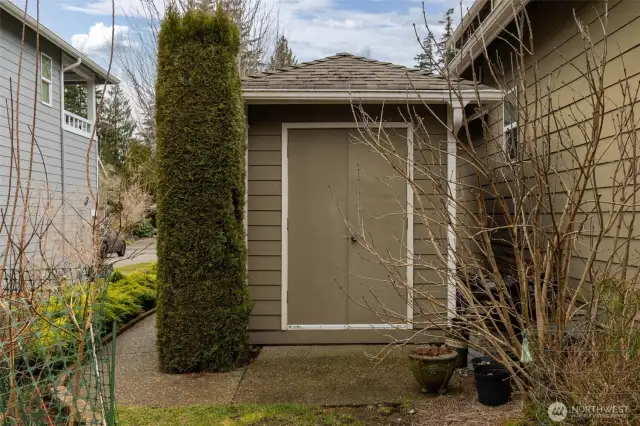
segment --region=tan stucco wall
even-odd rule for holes
[[[350,105],[253,105],[248,107],[249,138],[248,142],[249,158],[248,189],[248,219],[249,287],[255,304],[249,324],[253,343],[317,343],[329,341],[339,343],[381,341],[381,336],[352,331],[344,332],[309,332],[305,334],[295,331],[279,332],[281,324],[281,199],[282,191],[281,164],[282,122],[354,122],[353,113]],[[406,106],[385,105],[383,110],[381,106],[369,105],[366,110],[373,117],[383,116],[385,121],[403,121],[415,113],[423,119],[428,136],[418,131],[414,138],[416,148],[425,143],[445,145],[446,131],[431,114],[422,108],[412,106],[410,115]],[[416,288],[427,284],[431,293],[444,300],[447,296],[443,278],[434,272],[418,267],[413,275]],[[426,225],[417,217],[414,230],[415,244],[415,255],[426,261],[437,261],[432,247],[422,239],[426,236]],[[433,159],[433,150],[414,151],[415,162],[430,162],[435,167],[446,170],[445,155]],[[439,201],[428,195],[433,192],[429,183],[417,175],[416,179],[426,192],[421,196],[427,210],[424,216],[429,217],[428,207]],[[436,105],[431,108],[439,119],[446,123],[446,109],[444,105]],[[444,236],[444,231],[431,224],[435,233]],[[418,302],[429,312],[427,303]]]

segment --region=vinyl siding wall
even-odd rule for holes
[[[302,336],[298,339],[288,340],[274,334],[264,333],[262,338],[256,336],[261,332],[272,332],[281,329],[281,207],[282,199],[281,162],[282,122],[353,122],[353,114],[349,105],[270,105],[266,106],[250,106],[248,112],[249,129],[248,152],[248,269],[249,285],[254,304],[249,327],[252,332],[252,341],[263,343],[295,343],[314,342]],[[414,156],[417,163],[429,163],[446,171],[446,157],[439,154],[437,145],[444,147],[446,132],[428,112],[421,111],[429,136],[418,130],[414,138],[416,150]],[[415,179],[424,184],[424,192],[421,196],[425,210],[423,214],[415,217],[415,255],[421,259],[418,264],[438,261],[433,248],[425,241],[426,229],[424,218],[436,217],[431,211],[439,201],[433,198],[433,188],[418,172]],[[446,297],[443,276],[427,268],[417,266],[414,275],[415,287],[441,298],[443,304]],[[385,121],[405,121],[407,107],[387,105],[384,109]],[[433,313],[434,308],[431,303],[417,301],[416,312]],[[434,105],[434,111],[446,123],[446,107]],[[356,336],[356,332],[350,331],[333,341],[351,342],[349,336]],[[370,106],[367,111],[373,116],[380,116],[380,106]],[[444,231],[434,222],[429,224],[437,235],[444,235]],[[418,149],[424,143],[431,143],[436,149]],[[281,334],[302,335],[297,331],[288,331]],[[341,332],[328,332],[337,337]],[[325,332],[306,332],[319,335]]]
[[[52,59],[52,86],[51,107],[40,102],[40,77],[36,70],[36,33],[30,30],[26,31],[20,83],[19,106],[18,101],[18,74],[21,48],[22,24],[10,15],[0,11],[0,205],[4,211],[9,194],[13,195],[16,187],[16,172],[14,167],[12,182],[9,182],[11,163],[11,135],[8,114],[15,113],[19,107],[19,132],[21,175],[22,189],[26,190],[31,144],[31,127],[36,140],[32,170],[30,206],[27,235],[33,230],[35,223],[53,222],[58,229],[63,229],[63,211],[61,207],[63,198],[83,184],[86,189],[84,168],[88,139],[65,131],[65,147],[64,166],[61,145],[61,96],[63,92],[60,87],[61,51],[47,40],[40,38],[40,51]],[[47,256],[59,256],[62,252],[62,239],[59,232],[50,227],[47,237]],[[15,229],[20,230],[24,201],[21,196],[16,213]],[[79,205],[77,197],[66,208],[67,223],[71,217],[70,210],[79,209],[83,206],[84,200]],[[95,155],[92,155],[91,174],[92,185],[95,189],[96,175]],[[0,247],[4,248],[7,243],[7,232],[4,228],[0,233]],[[35,260],[36,243],[28,247],[31,258]],[[34,104],[36,109],[36,120],[33,128]],[[8,224],[12,218],[8,214],[5,220]],[[14,147],[19,140],[14,136]],[[15,231],[14,238],[19,235],[19,231]],[[13,97],[13,109],[10,102]],[[36,84],[38,93],[36,98]],[[63,181],[65,186],[63,195]]]
[[[566,197],[561,184],[562,180],[569,180],[578,173],[577,165],[562,144],[571,144],[579,149],[587,143],[580,127],[587,125],[586,131],[591,132],[591,92],[586,78],[580,74],[587,71],[583,40],[577,29],[573,14],[589,27],[590,37],[600,54],[604,53],[603,32],[596,13],[604,13],[606,2],[550,2],[535,1],[528,8],[534,40],[535,60],[528,58],[526,68],[528,111],[532,114],[536,105],[544,118],[551,117],[562,120],[550,121],[551,135],[556,144],[552,146],[552,157],[559,176],[552,181],[553,215],[562,214]],[[604,76],[605,94],[605,114],[602,121],[601,150],[595,173],[601,199],[605,204],[614,201],[612,187],[623,174],[614,172],[621,154],[616,143],[604,150],[615,134],[622,110],[629,110],[629,102],[624,100],[621,83],[627,83],[634,94],[640,81],[640,41],[637,36],[640,29],[640,8],[635,1],[617,0],[608,2],[607,31],[608,35],[607,52],[608,61]],[[487,133],[476,141],[475,146],[488,163],[500,170],[505,161],[498,147],[502,142],[502,106],[489,112]],[[578,279],[583,271],[583,261],[594,250],[586,233],[590,227],[598,227],[595,213],[587,220],[572,262],[572,278]],[[613,235],[601,244],[596,256],[599,262],[605,262],[613,256],[616,263],[621,255],[612,253]],[[498,57],[505,64],[510,62],[508,50],[497,41],[488,49],[493,58]],[[511,259],[510,246],[496,242],[509,236],[496,232],[494,249],[507,261]],[[458,171],[461,181],[474,182],[477,176],[472,168],[461,164]],[[498,225],[505,222],[497,207],[491,212],[494,200],[485,196],[489,212]],[[631,246],[632,258],[638,259],[640,248],[640,237],[636,229]],[[472,204],[475,193],[467,192],[464,196],[467,203]],[[590,186],[585,199],[594,199],[595,192]],[[551,212],[544,217],[546,225],[551,225]],[[526,163],[521,166],[530,177],[530,168]],[[638,106],[637,102],[633,107],[637,123]],[[504,196],[508,199],[507,184],[503,184]],[[577,221],[585,220],[585,214],[577,216]],[[534,71],[537,72],[538,85],[536,89]],[[544,95],[539,95],[536,104],[536,90]],[[629,272],[636,273],[634,266]],[[522,94],[519,101],[525,102]]]

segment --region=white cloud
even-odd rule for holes
[[[341,52],[359,53],[371,51],[372,58],[410,66],[414,64],[414,58],[420,49],[414,32],[413,23],[417,25],[420,31],[424,34],[424,25],[421,5],[415,0],[385,0],[388,4],[397,5],[397,11],[381,13],[369,12],[350,7],[348,2],[337,0],[263,0],[277,12],[281,23],[280,27],[289,38],[292,48],[299,59],[304,61],[311,60]],[[111,0],[65,0],[69,2],[65,8],[90,14],[111,15]],[[441,19],[441,11],[449,7],[460,8],[460,0],[426,0],[427,8],[438,12],[427,16],[430,27],[438,36],[443,30],[437,21]],[[140,16],[140,0],[116,0],[116,15]],[[166,0],[153,0],[161,11]],[[92,34],[82,35],[90,39]],[[465,6],[471,0],[464,0]],[[460,12],[454,14],[459,19]]]
[[[114,49],[121,47],[125,47],[130,45],[128,36],[129,28],[121,25],[107,26],[101,21],[91,26],[88,33],[76,34],[71,37],[71,43],[75,48],[88,55],[103,55],[109,53],[111,47],[112,35],[114,42]]]
[[[420,48],[416,40],[413,26],[414,22],[420,27],[423,21],[421,7],[411,7],[405,13],[397,12],[375,13],[358,10],[339,9],[335,0],[289,0],[280,4],[280,16],[295,54],[302,60],[310,60],[343,52],[357,53],[370,52],[372,58],[410,66],[414,65],[414,59]],[[440,33],[442,27],[437,24],[439,16],[429,17],[432,32]]]
[[[142,0],[115,0],[115,4],[112,5],[112,0],[66,0],[62,7],[67,10],[81,12],[94,15],[111,15],[113,7],[117,16],[140,16],[142,13]],[[165,0],[153,0],[153,2],[159,10],[164,10],[165,3],[169,3]]]

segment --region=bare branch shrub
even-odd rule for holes
[[[169,1],[165,0],[159,4],[157,0],[138,0],[129,17],[129,25],[132,30],[131,48],[117,53],[117,59],[132,94],[134,103],[139,114],[138,129],[151,148],[155,148],[155,88],[157,64],[157,51],[159,26]],[[277,16],[276,12],[269,3],[263,0],[222,0],[221,4],[234,18],[240,29],[241,41],[240,67],[241,77],[264,69],[270,54],[273,50],[276,42]],[[215,8],[219,1],[207,0],[180,0],[177,5],[182,8],[199,7]]]
[[[109,166],[105,166],[101,174],[100,197],[100,210],[104,213],[105,219],[105,223],[111,230],[128,235],[130,235],[137,224],[146,217],[150,210],[153,201],[151,196],[146,189],[140,182],[140,177],[136,174],[125,178],[114,170]]]
[[[69,185],[63,190],[60,165],[43,154],[40,95],[40,46],[39,1],[35,1],[36,16],[33,21],[23,12],[16,76],[9,78],[8,95],[0,100],[3,124],[0,128],[3,152],[8,159],[8,178],[0,199],[0,422],[15,424],[113,424],[114,404],[109,395],[108,353],[102,350],[101,338],[106,327],[101,306],[107,287],[108,266],[100,254],[101,222],[96,214],[98,208],[96,151],[95,134],[87,139],[87,152],[83,154],[86,185]],[[35,59],[35,70],[25,66],[27,54]],[[34,112],[25,114],[24,108],[28,107]]]
[[[346,222],[365,252],[385,268],[388,282],[405,298],[410,298],[415,316],[390,311],[382,302],[369,308],[388,323],[408,323],[413,329],[410,337],[394,343],[407,344],[422,336],[445,334],[467,343],[472,350],[491,355],[510,371],[514,383],[536,410],[539,420],[545,420],[547,406],[558,399],[569,406],[625,406],[632,410],[640,406],[639,318],[640,308],[638,232],[636,223],[640,168],[635,111],[640,87],[625,64],[625,56],[607,41],[607,4],[598,4],[591,23],[575,18],[576,33],[583,46],[579,55],[566,58],[561,51],[536,53],[533,26],[526,11],[520,12],[496,44],[484,45],[485,75],[491,76],[489,84],[502,92],[505,106],[482,102],[482,91],[488,87],[476,83],[475,95],[470,99],[448,71],[441,74],[451,90],[450,108],[462,109],[464,116],[459,133],[436,106],[427,104],[402,107],[407,122],[414,128],[415,155],[412,175],[405,155],[392,148],[392,133],[383,126],[385,118],[370,116],[362,105],[353,105],[355,119],[361,123],[359,141],[383,157],[394,170],[394,177],[408,182],[415,195],[411,208],[402,214],[412,216],[420,231],[416,233],[412,259],[392,257],[388,250],[381,250],[360,223]],[[453,182],[448,175],[446,135],[453,131],[456,143],[457,177]],[[562,59],[561,67],[551,70],[537,61],[544,54],[554,54]],[[628,415],[613,419],[590,418],[593,424],[634,423]],[[516,128],[505,132],[504,114],[515,114]],[[413,267],[415,283],[410,287],[404,274],[407,265]],[[407,206],[406,196],[397,194],[398,205]],[[455,248],[455,267],[451,269],[451,249]],[[471,79],[476,80],[477,69],[473,66]],[[442,129],[433,135],[434,122]],[[585,419],[572,419],[579,425]]]

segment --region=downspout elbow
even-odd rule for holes
[[[81,65],[82,61],[82,59],[83,58],[79,57],[76,62],[66,67],[63,67],[62,70],[62,74],[67,71],[69,71]],[[63,79],[63,75],[62,76]]]

